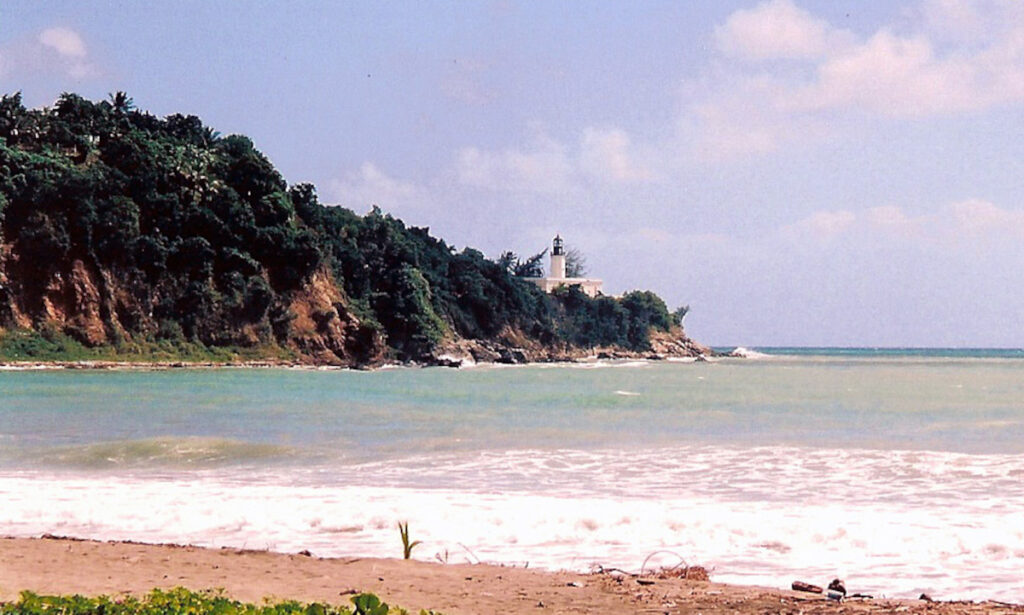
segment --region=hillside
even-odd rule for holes
[[[101,358],[127,361],[269,359],[320,364],[363,366],[390,361],[440,363],[467,358],[486,361],[558,360],[586,354],[598,346],[613,354],[695,354],[703,350],[688,340],[662,300],[651,292],[637,291],[618,298],[589,298],[573,287],[548,296],[474,249],[456,250],[424,229],[409,226],[376,208],[366,215],[320,203],[313,185],[289,185],[246,136],[222,136],[193,116],[171,115],[161,119],[135,108],[130,98],[120,92],[99,103],[64,93],[52,108],[26,110],[18,93],[0,98],[0,360],[51,360]]]

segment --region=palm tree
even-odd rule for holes
[[[202,138],[205,146],[209,147],[221,139],[221,132],[215,130],[208,126],[204,126]]]
[[[109,94],[110,104],[115,114],[121,115],[125,115],[135,108],[133,99],[127,95],[127,93],[123,91],[117,91],[117,92]]]

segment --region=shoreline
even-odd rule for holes
[[[414,611],[429,609],[450,615],[477,613],[612,613],[637,612],[664,613],[836,613],[839,606],[820,595],[773,588],[731,585],[683,577],[678,572],[640,577],[615,571],[580,573],[483,564],[447,564],[413,560],[350,557],[321,559],[307,552],[295,554],[225,548],[215,549],[185,545],[91,540],[47,535],[39,538],[0,538],[0,601],[16,601],[19,591],[28,590],[41,594],[78,594],[90,596],[141,596],[156,588],[185,587],[195,591],[220,589],[231,598],[259,604],[264,598],[316,601],[345,605],[353,593],[373,592],[384,601]],[[841,606],[841,613],[1024,613],[1024,605],[995,602],[933,602],[875,597],[871,599],[847,599]]]
[[[127,361],[93,360],[16,361],[0,360],[0,371],[45,371],[49,370],[116,371],[157,371],[186,369],[286,369],[316,371],[374,371],[405,368],[411,369],[439,367],[453,369],[471,369],[478,366],[527,367],[531,366],[609,364],[640,362],[651,363],[692,363],[707,361],[710,357],[646,356],[642,357],[606,356],[593,355],[579,358],[568,358],[561,360],[512,362],[492,361],[468,362],[462,365],[443,357],[435,362],[386,362],[379,364],[364,366],[326,365],[296,361],[258,360],[216,362],[212,361]],[[714,358],[735,358],[715,356]]]

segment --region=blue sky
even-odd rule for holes
[[[63,90],[98,98],[123,89],[154,114],[194,113],[221,132],[249,134],[291,182],[315,182],[322,200],[366,212],[372,203],[459,246],[471,245],[494,257],[506,248],[529,254],[544,248],[556,231],[586,254],[592,275],[604,278],[608,292],[650,287],[673,307],[689,303],[688,331],[711,344],[794,345],[1024,346],[1024,3],[1013,0],[678,2],[165,2],[60,2],[5,0],[0,6],[0,84],[5,92],[22,91],[29,106],[50,105]]]

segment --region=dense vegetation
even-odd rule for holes
[[[423,228],[410,227],[376,208],[367,215],[319,203],[315,188],[309,184],[289,185],[244,135],[221,136],[194,116],[174,114],[161,119],[135,108],[131,99],[121,92],[96,103],[72,94],[63,94],[52,108],[26,110],[18,93],[0,98],[0,240],[0,329],[18,329],[15,305],[31,318],[34,338],[21,337],[20,349],[73,347],[154,348],[202,353],[211,348],[276,348],[287,355],[296,315],[288,306],[318,272],[326,272],[345,296],[331,308],[313,315],[323,330],[340,314],[358,317],[357,344],[381,338],[394,359],[425,357],[440,341],[451,338],[492,339],[512,329],[546,347],[616,345],[639,350],[649,347],[649,328],[666,330],[678,323],[658,297],[648,292],[590,299],[573,287],[551,297],[515,275],[537,271],[538,260],[518,270],[503,258],[496,262],[471,248],[458,252]],[[67,280],[76,261],[96,275],[105,335],[102,345],[70,320],[53,330],[51,308],[55,284]]]
[[[182,588],[167,590],[155,589],[141,599],[129,596],[115,600],[104,596],[95,598],[79,596],[42,596],[29,592],[23,592],[18,602],[0,603],[0,615],[49,615],[55,613],[66,615],[165,615],[169,613],[186,613],[192,615],[389,615],[400,615],[408,613],[405,609],[390,607],[372,594],[360,594],[350,599],[354,607],[334,606],[322,603],[312,603],[306,604],[295,601],[288,601],[258,606],[233,600],[214,592],[195,592]],[[435,615],[431,612],[420,611],[420,615]]]

